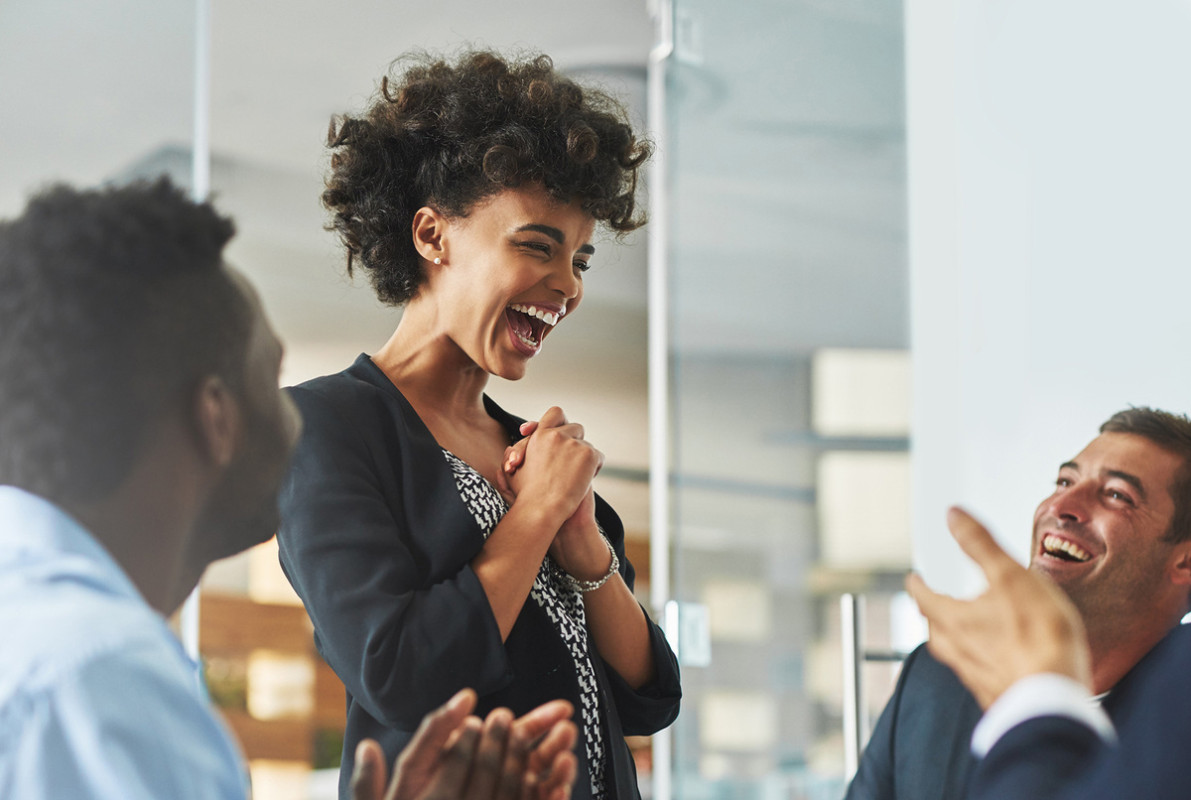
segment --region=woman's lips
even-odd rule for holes
[[[566,312],[565,307],[556,304],[534,303],[513,303],[506,308],[505,315],[514,345],[519,351],[528,356],[535,355],[540,349],[547,332],[558,323]]]
[[[510,307],[506,309],[505,316],[512,342],[516,350],[527,356],[534,356],[540,349],[545,323],[540,321]]]

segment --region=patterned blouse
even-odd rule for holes
[[[600,800],[605,797],[605,774],[606,762],[602,718],[596,674],[590,657],[584,606],[581,593],[570,584],[563,571],[548,554],[544,558],[529,596],[545,611],[571,654],[579,684],[581,703],[581,728],[585,745],[593,798]],[[465,462],[444,448],[443,452],[451,467],[461,496],[486,538],[510,507],[491,483]]]

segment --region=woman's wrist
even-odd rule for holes
[[[532,490],[524,490],[516,495],[515,502],[510,504],[510,511],[515,510],[527,521],[535,527],[549,532],[552,537],[564,525],[570,514],[568,507],[565,503],[556,499],[545,493],[537,493]]]
[[[619,558],[614,548],[602,531],[599,535],[600,540],[605,546],[610,557],[607,571],[597,578],[590,580],[578,577],[565,570],[563,573],[568,582],[573,588],[582,593],[594,591],[602,587],[618,572],[620,564]]]

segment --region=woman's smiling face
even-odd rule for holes
[[[419,219],[415,219],[414,234],[423,256],[440,257],[442,264],[427,264],[427,279],[416,302],[432,303],[440,329],[471,361],[491,374],[513,380],[523,377],[529,359],[539,352],[547,334],[580,304],[583,292],[582,277],[595,250],[590,242],[596,222],[577,202],[559,204],[538,185],[505,190],[475,205],[466,217],[438,218],[441,233],[437,238],[437,249],[429,249],[419,230]]]

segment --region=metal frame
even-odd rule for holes
[[[670,599],[670,524],[669,381],[670,377],[669,350],[668,272],[667,159],[665,90],[667,64],[674,51],[673,20],[673,0],[646,0],[655,25],[655,45],[650,52],[647,68],[647,122],[657,147],[650,173],[649,193],[650,227],[648,243],[649,300],[648,305],[648,356],[651,524],[650,529],[650,598],[655,616],[662,613]],[[652,736],[652,800],[672,800],[672,741],[670,728]],[[667,632],[672,646],[678,647],[676,628]]]
[[[865,601],[862,594],[846,593],[840,596],[841,641],[843,658],[843,725],[845,756],[845,772],[849,781],[856,773],[869,729],[869,724],[862,672],[862,665],[867,662],[903,662],[908,654],[893,650],[866,650],[863,643]]]

